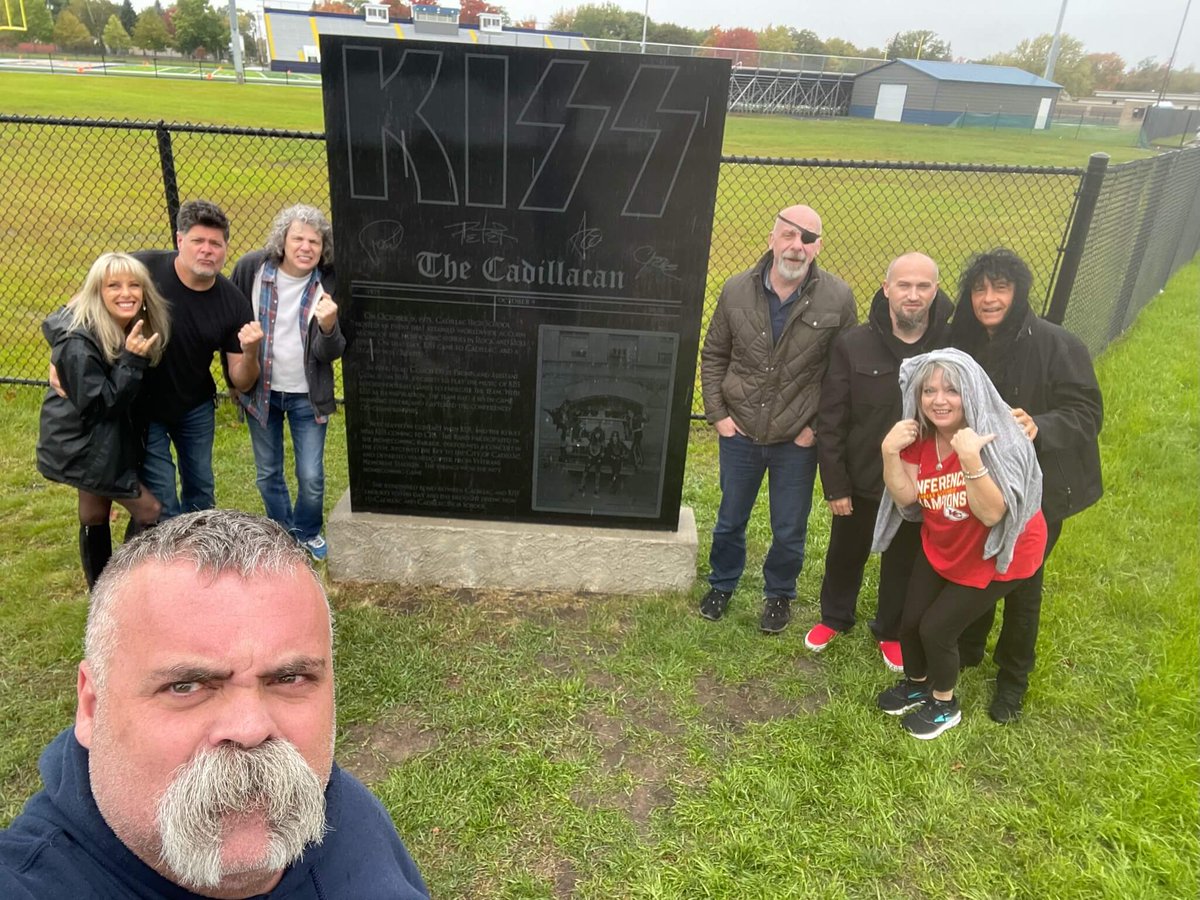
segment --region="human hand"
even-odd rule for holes
[[[811,427],[805,426],[793,441],[798,447],[810,447],[814,445],[816,441],[815,434]]]
[[[851,497],[842,497],[844,498],[829,499],[827,503],[832,514],[836,516],[846,516],[851,515],[853,510]]]
[[[714,423],[714,427],[720,436],[728,438],[732,437],[736,434],[744,434],[731,417],[727,417]]]
[[[252,321],[247,323],[242,326],[238,333],[238,338],[243,353],[256,353],[259,346],[264,338],[264,334],[261,326],[258,321]]]
[[[968,426],[956,432],[950,442],[951,448],[955,451],[964,467],[969,464],[971,468],[979,468],[981,450],[986,445],[994,440],[996,435],[992,433],[980,435]]]
[[[910,445],[917,439],[919,432],[919,426],[915,419],[905,419],[897,422],[889,431],[882,442],[881,449],[885,455],[896,454]]]
[[[145,321],[140,319],[135,321],[125,341],[125,347],[127,351],[143,358],[148,357],[159,340],[159,335],[155,334],[147,338],[142,337],[141,332]]]
[[[1012,413],[1013,417],[1025,432],[1027,438],[1031,441],[1035,439],[1038,433],[1038,426],[1031,415],[1021,408],[1013,408]]]
[[[338,307],[331,296],[323,291],[318,299],[314,311],[314,315],[322,332],[326,334],[331,334],[336,323]]]
[[[49,363],[48,380],[50,386],[60,398],[67,399],[68,396],[60,381],[55,364]]]

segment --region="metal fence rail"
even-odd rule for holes
[[[1096,354],[1125,329],[1174,272],[1200,250],[1200,151],[1198,147],[1112,167],[1042,168],[920,163],[723,158],[710,252],[705,322],[727,277],[751,265],[764,250],[774,211],[797,202],[807,202],[823,214],[825,239],[819,264],[849,281],[864,313],[892,257],[913,249],[928,253],[941,263],[943,285],[949,292],[965,260],[976,250],[1006,244],[1027,259],[1035,275],[1033,303],[1079,335]],[[329,209],[328,179],[323,134],[226,127],[80,120],[0,115],[0,168],[6,175],[0,215],[5,240],[0,251],[0,301],[6,313],[0,321],[0,382],[44,384],[47,352],[38,329],[43,318],[76,290],[92,260],[104,250],[169,247],[180,198],[204,197],[220,204],[232,219],[229,261],[260,246],[274,213],[299,200]]]

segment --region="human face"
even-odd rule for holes
[[[822,244],[820,237],[822,227],[820,219],[809,207],[799,206],[786,209],[777,215],[768,244],[774,256],[774,272],[784,283],[797,284],[806,277],[812,261],[821,252]],[[805,244],[805,238],[815,234],[819,237],[814,241]]]
[[[965,425],[965,418],[962,407],[962,400],[958,390],[946,383],[943,370],[937,367],[922,387],[920,400],[922,412],[935,429],[945,437],[950,437]]]
[[[299,278],[307,275],[313,271],[320,261],[323,245],[322,237],[316,229],[302,222],[292,222],[284,238],[284,257],[280,267],[289,276]]]
[[[224,265],[227,251],[227,243],[222,229],[201,225],[195,225],[185,233],[177,233],[177,239],[179,254],[177,260],[177,272],[184,284],[193,289],[206,290],[211,287]]]
[[[894,332],[898,336],[913,336],[918,339],[924,333],[928,323],[929,310],[937,292],[938,276],[936,266],[930,258],[918,254],[911,254],[895,260],[882,287],[887,299]]]
[[[122,329],[126,329],[141,310],[143,302],[143,289],[140,280],[131,272],[106,274],[101,286],[101,295],[104,305],[110,316]]]
[[[971,294],[972,308],[977,319],[989,334],[993,334],[1006,317],[1011,307],[1014,296],[1014,285],[1007,281],[992,281],[985,277],[973,286]]]
[[[305,571],[242,578],[230,573],[211,581],[185,562],[168,564],[148,563],[134,569],[112,605],[117,643],[108,657],[104,684],[96,683],[89,660],[80,665],[76,737],[88,749],[91,787],[101,814],[122,842],[150,866],[176,881],[160,859],[162,843],[157,822],[159,803],[182,766],[217,748],[254,749],[271,740],[288,740],[324,787],[331,772],[334,719],[332,656],[327,606],[311,575]],[[258,806],[221,818],[221,865],[230,874],[221,888],[236,884],[266,893],[282,873],[260,868],[271,836],[264,808]]]

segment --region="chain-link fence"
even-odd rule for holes
[[[949,164],[724,158],[722,164],[710,253],[705,323],[726,277],[751,265],[763,253],[775,210],[801,201],[823,213],[825,239],[820,264],[850,282],[864,314],[892,257],[909,250],[926,251],[943,266],[943,284],[949,292],[965,260],[976,250],[1007,245],[1026,258],[1035,274],[1034,299],[1042,311],[1080,335],[1095,354],[1124,329],[1173,272],[1200,249],[1200,148],[1106,168],[1035,168]],[[322,134],[218,127],[0,116],[0,166],[7,176],[0,217],[5,239],[0,246],[0,301],[7,312],[0,325],[0,381],[44,384],[47,351],[38,331],[41,320],[78,288],[91,261],[104,250],[169,247],[179,198],[209,198],[225,208],[233,224],[229,260],[261,245],[271,218],[282,207],[301,200],[329,209],[325,148]]]

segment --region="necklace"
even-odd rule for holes
[[[943,460],[940,448],[940,435],[935,431],[935,453],[937,457],[937,461],[935,469],[937,471],[943,471]]]

